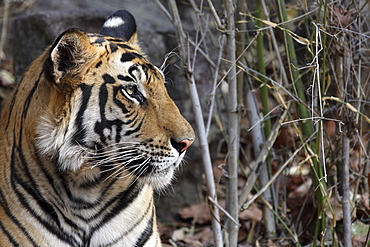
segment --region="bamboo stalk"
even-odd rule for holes
[[[285,31],[283,32],[284,38],[284,43],[289,65],[290,76],[293,83],[296,95],[304,103],[296,102],[299,117],[306,120],[301,122],[301,130],[303,135],[302,138],[306,139],[311,136],[314,132],[308,109],[305,103],[306,101],[305,91],[299,72],[294,68],[298,68],[298,63],[294,45],[292,37]],[[321,179],[324,178],[321,163],[315,158],[319,155],[312,155],[312,176],[315,188],[320,188],[316,190],[317,208],[317,216],[315,232],[313,242],[313,246],[315,246],[320,235],[323,241],[326,217],[324,210],[325,201],[327,200],[326,191],[326,182]],[[276,6],[278,10],[280,21],[284,22],[287,20],[287,16],[285,2],[282,0],[276,0]],[[316,152],[320,153],[315,142],[310,142],[310,152]],[[286,30],[291,30],[289,23],[282,26]]]
[[[9,0],[5,0],[4,2],[3,11],[3,19],[1,35],[0,40],[0,61],[4,60],[5,58],[5,54],[4,47],[5,49],[5,44],[7,40],[8,25],[9,19],[9,5],[10,1]]]
[[[342,113],[342,120],[345,124],[345,130],[342,137],[343,152],[342,163],[343,161],[342,170],[342,200],[343,222],[343,247],[352,247],[351,226],[351,216],[350,195],[349,168],[350,146],[350,136],[353,136],[354,131],[355,115],[354,111],[349,111],[350,108],[347,107]],[[353,98],[357,98],[361,96],[356,96],[355,82],[351,80],[351,72],[352,74],[351,64],[353,61],[351,55],[351,47],[343,47],[344,50],[342,68],[340,68],[341,72],[343,73],[344,83],[346,85],[343,89],[345,94],[343,99],[347,102]],[[346,39],[345,34],[341,38],[344,42]],[[358,111],[356,115],[358,116]]]
[[[349,162],[350,144],[350,140],[348,134],[348,130],[343,132],[342,139],[342,186],[343,190],[342,199],[343,221],[343,247],[352,247],[351,228],[351,218],[350,193],[349,170]],[[347,125],[346,128],[347,130]]]
[[[263,127],[265,139],[269,137],[271,132],[271,121],[269,117],[267,117],[270,111],[269,106],[269,95],[268,90],[265,79],[266,73],[264,57],[265,49],[264,45],[263,32],[259,31],[257,38],[257,47],[258,67],[258,71],[265,76],[260,76],[261,84],[262,84],[260,89],[261,93],[262,111],[263,115],[265,119]],[[276,231],[274,215],[272,211],[265,205],[263,208],[264,215],[264,219],[266,230],[266,234],[267,238],[272,238],[276,237]],[[262,164],[263,168],[260,173],[259,177],[259,181],[261,185],[266,184],[269,180],[271,169],[270,163],[270,159],[268,157],[265,162]],[[257,16],[260,20],[265,19],[264,14],[263,5],[261,0],[256,1],[257,7]],[[273,204],[271,186],[264,191],[263,195],[270,205]],[[255,150],[260,150],[261,143],[254,143]],[[263,26],[262,21],[257,20],[257,27],[262,28]]]
[[[236,54],[234,12],[235,8],[233,0],[226,0],[226,10],[227,28],[226,32],[227,38],[227,46],[226,50],[227,54],[227,60],[231,61],[229,71],[227,77],[229,89],[228,90],[228,117],[229,121],[228,130],[228,164],[227,168],[228,176],[228,180],[226,198],[226,208],[230,215],[237,221],[239,212],[238,201],[238,165],[239,143],[240,121],[237,97],[238,99],[236,72],[236,67],[234,61],[236,61]],[[229,246],[232,247],[237,246],[238,242],[238,235],[239,225],[235,224],[235,222],[228,220],[226,227],[228,232]]]

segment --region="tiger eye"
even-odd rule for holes
[[[128,95],[129,94],[131,97],[133,95],[135,91],[135,87],[133,86],[129,86],[125,88],[125,89]]]

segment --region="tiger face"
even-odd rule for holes
[[[104,26],[101,34],[88,34],[76,29],[69,30],[60,36],[51,50],[49,62],[44,66],[51,78],[56,82],[55,89],[68,91],[67,100],[62,106],[56,99],[51,98],[48,109],[42,116],[37,128],[37,147],[46,155],[57,158],[61,170],[67,170],[76,171],[80,169],[90,169],[89,179],[106,178],[120,178],[130,181],[134,179],[149,184],[156,189],[162,188],[169,184],[187,149],[192,143],[194,139],[194,133],[189,123],[185,120],[168,94],[165,87],[165,80],[163,72],[147,61],[137,44],[136,37],[136,30],[127,37],[121,38],[105,36],[104,30],[109,34],[120,25],[113,20]]]

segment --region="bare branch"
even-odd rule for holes
[[[202,158],[205,171],[206,178],[209,197],[212,198],[215,203],[212,209],[214,217],[212,219],[212,228],[213,228],[215,247],[222,247],[223,245],[221,229],[220,225],[220,221],[219,210],[217,206],[217,199],[216,188],[214,182],[214,178],[207,137],[203,120],[203,116],[195,81],[194,74],[191,67],[191,60],[190,55],[189,40],[187,36],[185,36],[181,23],[181,19],[180,18],[175,0],[168,0],[171,11],[173,18],[173,23],[177,32],[177,38],[180,45],[180,56],[182,57],[182,61],[187,63],[184,65],[185,71],[187,84],[189,91],[194,113],[199,137],[200,147],[202,151]]]
[[[238,202],[238,168],[240,133],[240,125],[238,105],[237,98],[238,100],[236,69],[234,62],[236,59],[236,49],[234,11],[235,8],[233,0],[226,0],[226,7],[227,29],[226,33],[227,37],[226,51],[227,53],[227,60],[231,62],[230,72],[227,77],[228,85],[228,117],[229,121],[228,130],[228,164],[227,168],[228,176],[228,181],[226,197],[226,208],[229,213],[234,219],[238,218],[239,209]],[[229,246],[237,246],[239,225],[238,225],[231,221],[227,221],[226,227],[228,232]]]

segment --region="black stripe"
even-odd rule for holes
[[[42,70],[39,75],[37,80],[36,80],[35,84],[28,95],[26,101],[25,101],[23,110],[22,114],[22,118],[25,118],[28,111],[29,106],[32,98],[40,81],[41,76],[43,75],[44,71]],[[5,130],[7,130],[9,126],[10,121],[12,116],[13,108],[15,106],[15,102],[21,86],[21,85],[25,84],[23,82],[24,77],[23,77],[20,84],[17,87],[12,97],[11,103],[10,105],[7,123]]]
[[[95,66],[95,68],[99,68],[102,64],[102,61],[99,61]]]
[[[56,179],[54,174],[54,176],[51,174],[50,173],[46,167],[45,164],[40,157],[36,149],[33,152],[34,156],[36,157],[36,161],[39,165],[42,172],[46,178],[48,183],[51,187],[53,191],[54,195],[62,195],[63,192],[66,192],[65,188],[60,186],[57,186],[56,183]],[[53,171],[58,174],[59,171],[56,169]],[[53,167],[56,168],[57,166],[56,162]],[[56,161],[53,161],[51,162],[55,162]],[[63,191],[61,190],[64,189]]]
[[[94,44],[101,44],[107,41],[102,37],[100,37],[98,38],[94,41]]]
[[[78,212],[83,209],[85,210],[87,209],[91,209],[95,207],[100,205],[101,200],[98,199],[96,203],[91,203],[84,201],[79,198],[74,197],[76,196],[71,195],[71,198],[70,198],[73,204],[72,206],[71,204],[71,208],[74,211]],[[87,223],[92,220],[96,219],[102,212],[100,211],[95,214],[89,217],[90,218],[82,217],[81,215],[74,213],[75,216]],[[112,180],[111,183],[106,186],[107,188],[104,189],[101,193],[101,195],[105,195],[108,191],[112,185],[115,181],[116,180]]]
[[[38,164],[40,164],[42,170],[54,192],[54,195],[59,195],[59,198],[64,191],[67,195],[68,195],[72,202],[73,197],[72,193],[67,189],[67,184],[68,184],[65,180],[61,179],[62,177],[58,170],[57,169],[53,170],[56,172],[57,179],[48,173],[46,168],[45,168],[44,164],[37,154],[36,155]],[[64,212],[62,212],[60,208],[56,206],[57,207],[54,207],[49,204],[52,208],[54,213],[57,220],[55,220],[56,225],[61,229],[68,238],[71,238],[70,233],[63,230],[63,222],[67,224],[72,228],[75,229],[80,232],[84,231],[85,230],[79,227],[79,226],[66,216]],[[58,188],[55,187],[55,183],[56,182],[52,181],[58,179],[60,179],[61,183],[62,181],[63,186],[58,186]],[[49,212],[50,210],[44,208],[44,212]],[[54,167],[56,167],[59,165],[56,163],[54,163]],[[59,212],[60,217],[56,212],[55,211]],[[60,218],[61,216],[63,220],[61,222]],[[59,205],[63,204],[63,202],[62,201]]]
[[[122,130],[124,125],[127,125],[133,122],[136,118],[128,120],[127,122],[123,122],[123,121],[119,119],[111,120],[107,120],[105,116],[106,107],[108,100],[109,93],[106,84],[110,84],[116,82],[112,76],[105,74],[103,78],[105,82],[104,84],[100,86],[99,95],[99,101],[100,121],[95,122],[94,130],[100,137],[101,142],[106,145],[107,143],[106,137],[104,134],[104,129],[109,129],[111,132],[114,125],[116,128],[116,135],[117,136],[113,137],[115,142],[118,143],[121,141],[121,137],[120,133]],[[131,113],[127,109],[125,105],[118,99],[117,95],[120,91],[122,87],[113,87],[113,102],[121,109],[123,114]],[[133,114],[129,114],[124,117],[128,117]]]
[[[137,64],[133,65],[129,68],[128,72],[131,76],[132,77],[137,79],[133,73],[133,71],[135,71],[140,72],[140,71],[137,65],[135,65]]]
[[[142,125],[144,121],[144,118],[146,117],[142,118],[140,122],[136,128],[131,130],[126,131],[124,135],[127,136],[128,136],[140,131]]]
[[[88,203],[78,198],[73,197],[75,198],[72,198],[74,204],[70,207],[74,210],[72,211],[78,212],[82,210],[91,209],[96,206],[98,206],[101,204],[92,203]],[[74,213],[74,216],[78,217],[81,220],[87,223],[99,217],[99,216],[104,214],[104,209],[100,209],[97,213],[93,215],[88,218],[79,214]],[[108,193],[112,186],[112,185],[117,181],[113,179],[106,187],[101,193],[101,195],[104,195]],[[107,202],[107,205],[105,205],[105,208],[109,205],[113,204],[116,200],[115,196],[114,198]],[[102,200],[98,201],[98,203],[102,201]]]
[[[32,175],[32,172],[29,170],[28,163],[23,152],[22,146],[17,146],[16,144],[13,144],[11,162],[10,166],[11,168],[11,184],[14,191],[23,206],[28,209],[28,212],[34,216],[44,227],[55,235],[63,241],[68,243],[72,243],[70,237],[68,233],[61,235],[62,231],[56,231],[54,227],[49,223],[54,222],[61,229],[61,223],[56,212],[52,206],[46,201],[40,193],[36,182]],[[21,186],[29,195],[33,197],[35,201],[47,216],[53,220],[45,220],[36,213],[30,205],[22,193],[17,189],[17,185]],[[20,133],[23,133],[23,124],[24,118],[22,118],[19,130],[19,134]],[[22,134],[21,134],[18,140],[19,144],[22,145]],[[18,154],[18,163],[16,163],[16,154]],[[18,171],[24,171],[23,177]],[[16,169],[17,164],[18,165],[22,166]],[[27,182],[24,178],[28,178]],[[13,135],[16,136],[15,132]]]
[[[131,228],[126,231],[127,232],[122,233],[120,237],[113,241],[109,243],[107,243],[103,246],[110,246],[115,244],[121,240],[130,233],[144,220],[146,215],[148,214],[150,209],[152,208],[151,213],[152,211],[151,218],[149,221],[144,231],[148,232],[147,233],[151,232],[149,236],[152,235],[153,229],[153,220],[155,208],[153,206],[153,198],[148,205],[145,211],[140,217],[131,227]],[[142,233],[139,239],[142,238],[141,242],[142,241],[146,241],[144,243],[148,240]],[[135,247],[137,246],[136,244]]]
[[[124,76],[120,74],[116,77],[120,80],[122,80],[127,82],[131,82],[134,80],[132,78],[128,76]]]
[[[114,87],[113,91],[114,93],[113,102],[121,109],[123,114],[127,114],[129,113],[129,109],[128,111],[126,107],[120,100],[119,101],[117,95],[122,89],[122,87]]]
[[[11,235],[5,228],[1,221],[0,222],[0,228],[4,234],[5,234],[9,241],[12,245],[13,246],[19,246],[19,245]]]
[[[121,43],[124,41],[122,39],[116,38],[106,37],[106,40],[112,42],[116,42]]]
[[[85,242],[85,246],[89,246],[90,241],[95,231],[97,231],[113,218],[119,214],[120,212],[124,210],[137,198],[141,191],[141,187],[135,182],[135,183],[131,185],[128,189],[122,192],[108,201],[102,209],[94,215],[89,218],[89,220],[93,220],[101,215],[105,215],[97,226],[91,229],[90,233],[84,237]],[[108,187],[108,188],[112,186],[113,181]],[[115,179],[114,182],[118,182]],[[106,193],[101,193],[104,194]]]
[[[152,236],[153,232],[153,217],[154,213],[152,210],[152,214],[150,220],[149,220],[147,225],[143,232],[142,231],[141,235],[137,241],[135,245],[137,247],[144,246],[145,244],[149,239]],[[153,209],[154,211],[154,208]]]
[[[19,87],[21,86],[18,86],[15,90],[14,94],[13,94],[9,110],[7,122],[6,126],[4,130],[7,131],[7,130],[9,126],[9,123],[14,119],[10,119],[12,118],[12,114],[15,103],[15,101],[17,97],[16,97],[18,93]]]
[[[160,79],[159,72],[155,69],[153,65],[149,63],[145,64],[143,64],[142,67],[145,74],[146,78],[148,78],[147,80],[147,84],[149,85],[151,80],[151,76],[149,76],[148,71],[151,71],[151,74],[155,74],[154,75],[159,81]]]
[[[107,202],[105,205],[96,215],[105,215],[102,219],[99,225],[95,226],[91,231],[90,233],[90,237],[92,236],[95,231],[99,230],[99,228],[103,227],[103,225],[107,223],[121,212],[127,208],[139,195],[141,191],[141,187],[135,181],[135,183],[131,185],[128,189],[120,193],[116,196]]]
[[[117,43],[118,46],[124,49],[134,50],[134,49],[126,44],[121,43]]]
[[[37,189],[37,186],[35,182],[32,178],[30,171],[28,169],[27,163],[21,149],[17,147],[13,147],[11,169],[11,184],[16,195],[22,205],[27,208],[29,213],[47,230],[59,238],[60,240],[75,246],[77,244],[76,240],[71,238],[68,233],[63,232],[61,226],[62,225],[59,219],[57,214],[54,209],[50,204],[46,202]],[[17,185],[21,186],[28,194],[34,198],[34,200],[48,217],[49,217],[53,220],[46,220],[39,216],[35,211],[30,205],[27,200],[21,192],[17,189]],[[32,182],[24,181],[15,168],[16,164],[14,163],[15,157],[16,152],[24,170],[25,168],[26,175]],[[54,223],[60,227],[58,231],[54,225],[50,223]]]
[[[10,183],[14,193],[17,197],[20,203],[27,209],[30,214],[34,216],[36,220],[48,230],[53,232],[56,236],[56,232],[49,223],[38,216],[25,197],[23,193],[19,190],[19,186],[25,190],[34,200],[38,205],[47,215],[55,220],[59,225],[57,216],[51,205],[45,201],[40,193],[37,185],[30,171],[22,148],[23,124],[26,119],[33,97],[40,82],[40,79],[44,71],[42,71],[28,94],[26,99],[23,105],[23,109],[21,113],[21,118],[17,120],[20,121],[20,126],[18,130],[14,129],[13,137],[18,136],[17,144],[13,143],[10,166],[11,170]],[[36,243],[31,237],[23,226],[9,210],[10,205],[7,205],[3,208],[8,212],[6,212],[17,226],[22,230],[29,240],[34,246],[38,246]],[[13,109],[11,107],[9,117],[10,117]],[[14,102],[17,95],[13,96],[13,102]],[[63,240],[69,242],[66,236]],[[19,94],[17,90],[15,94]]]
[[[100,140],[103,144],[107,145],[106,138],[103,132],[105,127],[107,127],[105,124],[107,120],[106,121],[105,114],[105,108],[107,103],[108,97],[108,91],[106,85],[106,84],[110,84],[115,83],[115,79],[111,76],[107,74],[103,74],[104,83],[100,86],[99,91],[99,101],[100,121],[97,121],[95,125],[94,130],[100,136]]]
[[[125,52],[127,53],[123,53],[121,57],[121,62],[124,62],[122,63],[130,61],[136,58],[142,58],[142,56],[140,54],[132,52]]]
[[[114,78],[108,74],[105,74],[102,76],[104,80],[104,84],[102,86],[106,87],[104,86],[106,86],[105,84],[112,84],[116,82]]]
[[[81,189],[88,190],[96,187],[97,186],[101,185],[101,184],[104,180],[103,176],[100,175],[99,177],[95,177],[95,178],[91,180],[85,181],[79,184],[79,188]],[[95,205],[95,203],[89,203],[87,204]]]
[[[118,50],[118,46],[117,45],[113,43],[109,43],[110,48],[112,53],[116,52]]]
[[[25,234],[28,239],[33,245],[33,246],[37,246],[36,242],[33,239],[29,234],[27,230],[25,229],[21,223],[17,218],[17,217],[13,215],[11,211],[9,209],[10,207],[7,202],[4,202],[3,204],[2,202],[3,208],[8,216],[10,220],[12,220],[15,225]],[[1,198],[6,198],[6,194],[5,196],[2,190],[0,190],[0,194]],[[18,246],[18,244],[14,245],[17,246]]]
[[[31,90],[28,95],[24,104],[22,115],[22,118],[25,119],[27,115],[29,106],[30,106],[32,99],[40,82],[40,79],[43,73],[43,70],[39,75],[39,76]]]
[[[76,132],[73,134],[72,141],[73,144],[78,144],[85,145],[84,139],[86,135],[86,130],[84,127],[83,120],[83,116],[87,108],[88,103],[91,96],[92,86],[87,85],[85,84],[81,84],[80,87],[82,91],[82,99],[81,101],[82,103],[76,117],[75,122]]]

